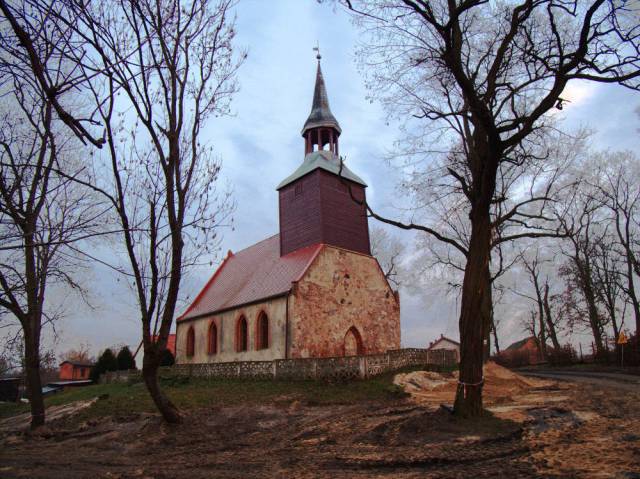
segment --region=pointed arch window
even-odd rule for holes
[[[218,336],[216,322],[212,321],[209,327],[208,334],[208,354],[213,355],[217,354],[218,344]]]
[[[187,357],[193,357],[195,352],[195,334],[193,326],[190,326],[188,330],[187,335],[186,353]]]
[[[269,319],[265,312],[261,312],[258,317],[256,325],[256,348],[257,350],[269,348]]]
[[[361,334],[355,326],[352,326],[347,332],[344,337],[343,350],[343,356],[359,356],[365,354],[362,338]]]
[[[236,331],[236,351],[239,352],[248,351],[248,327],[246,317],[242,316],[237,320]]]

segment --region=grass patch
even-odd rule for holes
[[[29,411],[29,405],[22,403],[4,402],[0,402],[0,419],[20,414]]]
[[[312,381],[289,381],[193,378],[185,377],[161,377],[162,388],[179,409],[187,411],[204,407],[223,406],[297,400],[310,405],[354,404],[365,401],[393,400],[408,396],[402,388],[393,384],[393,377],[399,373],[425,369],[421,367],[409,367],[398,371],[387,373],[371,379],[331,383]],[[100,397],[102,398],[89,408],[78,413],[73,419],[80,421],[107,416],[124,419],[133,414],[157,411],[142,382],[128,384],[123,383],[95,385],[73,388],[46,398],[45,403],[47,407]],[[29,411],[29,404],[0,403],[0,417],[5,417]]]

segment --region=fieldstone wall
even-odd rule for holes
[[[291,380],[322,380],[326,381],[362,379],[373,377],[410,366],[439,367],[448,367],[456,364],[455,351],[445,350],[429,351],[425,349],[409,349],[393,350],[383,354],[345,357],[285,359],[270,361],[258,361],[188,364],[180,364],[161,369],[162,376],[185,376],[215,378],[266,379]]]
[[[290,303],[291,319],[289,341],[291,358],[334,357],[345,356],[345,337],[350,330],[356,330],[360,347],[356,354],[363,355],[380,354],[400,347],[400,310],[399,303],[374,257],[326,245],[294,288]],[[349,342],[354,343],[354,339],[350,335]]]
[[[102,384],[119,383],[124,383],[141,380],[142,377],[141,370],[133,370],[108,371],[100,375],[98,383]]]

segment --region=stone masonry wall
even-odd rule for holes
[[[176,329],[176,364],[190,364],[244,361],[269,361],[285,357],[286,297],[275,299],[238,308],[215,315],[194,320],[178,322]],[[270,335],[269,348],[256,350],[256,325],[258,317],[261,312],[266,313],[269,319],[269,329]],[[248,321],[248,350],[243,352],[236,352],[235,338],[237,321],[243,314]],[[208,332],[211,321],[215,321],[218,333],[218,344],[217,353],[212,355],[208,354]],[[187,332],[190,326],[194,326],[195,340],[194,356],[190,357],[186,356],[187,346]]]
[[[407,348],[376,355],[328,358],[282,359],[267,361],[225,362],[192,364],[183,364],[161,368],[159,375],[163,378],[175,376],[187,376],[217,379],[257,379],[300,380],[322,380],[326,381],[360,379],[372,377],[404,368],[417,366],[429,369],[437,369],[455,366],[457,358],[454,350],[432,350]],[[106,372],[101,376],[99,383],[137,382],[142,380],[140,370]]]
[[[194,364],[179,364],[161,369],[160,373],[161,377],[186,376],[207,378],[244,379],[250,380],[263,379],[272,379],[293,381],[302,380],[341,381],[370,378],[407,367],[419,366],[428,369],[436,369],[455,366],[456,362],[455,352],[450,350],[429,351],[424,349],[407,348],[376,355],[324,358],[282,359],[271,361],[256,361]]]
[[[362,348],[358,354],[380,354],[400,347],[400,312],[398,303],[375,259],[370,256],[333,247],[325,246],[301,280],[297,283],[290,301],[290,358],[332,357],[345,355],[345,336],[351,327],[355,327],[361,338]]]

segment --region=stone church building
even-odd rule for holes
[[[277,186],[279,197],[279,233],[234,254],[230,252],[189,307],[177,320],[176,360],[177,364],[342,356],[383,353],[400,347],[400,314],[398,294],[392,290],[375,258],[371,256],[367,215],[364,204],[366,183],[345,166],[340,167],[339,150],[340,125],[331,112],[318,54],[318,63],[312,110],[301,132],[306,145],[303,163]]]

